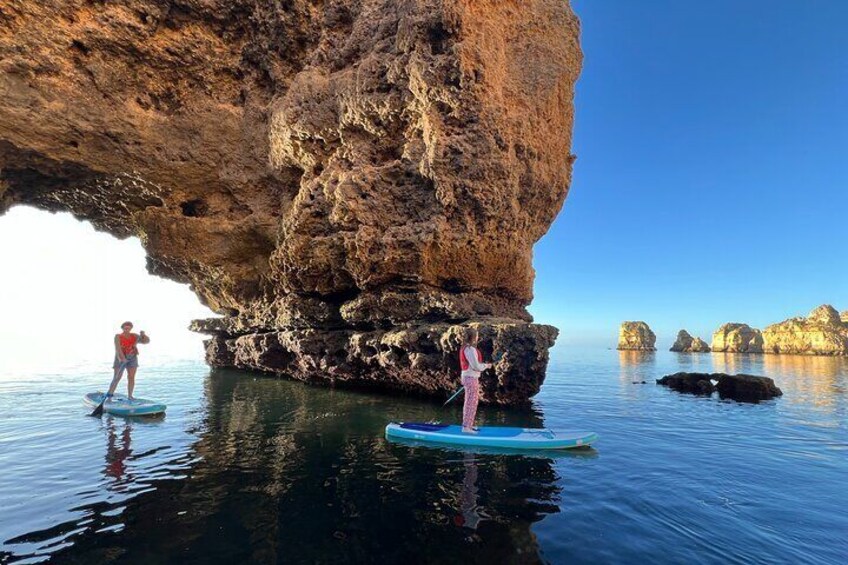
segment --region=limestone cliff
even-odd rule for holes
[[[764,348],[767,353],[784,353],[826,355],[848,355],[848,322],[843,321],[839,313],[831,305],[822,305],[812,311],[807,317],[792,318],[769,326],[763,330]]]
[[[186,283],[223,319],[196,322],[193,328],[212,334],[207,354],[210,364],[255,368],[307,380],[345,382],[428,393],[443,393],[456,387],[457,325],[476,324],[484,333],[484,348],[508,352],[483,384],[484,402],[521,403],[539,389],[556,329],[532,324],[525,308],[532,296],[531,250],[561,208],[570,184],[573,90],[581,65],[577,19],[564,0],[347,0],[270,2],[266,0],[132,0],[112,2],[18,0],[0,5],[0,211],[19,204],[69,212],[118,237],[140,236],[152,273]]]
[[[654,333],[646,323],[641,321],[626,321],[621,324],[617,350],[656,351],[655,347],[656,337]]]
[[[761,353],[763,352],[763,338],[760,330],[752,328],[746,324],[738,323],[728,323],[723,325],[713,334],[711,348],[713,352]]]
[[[678,334],[675,342],[670,349],[670,351],[677,352],[710,352],[710,346],[700,338],[691,336],[686,330],[680,330]]]

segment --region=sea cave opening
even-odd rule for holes
[[[145,268],[145,252],[138,237],[119,239],[95,229],[89,222],[79,221],[69,213],[52,213],[26,206],[16,206],[0,218],[0,327],[0,376],[26,372],[56,371],[70,367],[91,366],[109,372],[113,355],[113,338],[123,321],[132,320],[136,330],[146,330],[153,342],[143,352],[146,363],[154,363],[203,359],[203,337],[186,329],[192,319],[213,316],[187,285],[150,275]]]

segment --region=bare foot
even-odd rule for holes
[[[461,431],[464,433],[472,434],[476,434],[477,432],[478,431],[472,428],[467,428],[463,427]]]

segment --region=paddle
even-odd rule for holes
[[[461,393],[464,391],[464,386],[462,386],[442,405],[445,406],[448,404]],[[501,351],[493,355],[493,363],[496,363],[500,361],[503,355]]]
[[[442,405],[445,406],[449,403],[461,393],[464,391],[464,386],[462,386]]]
[[[114,384],[116,384],[117,380],[122,373],[128,362],[128,360],[124,360],[123,362],[119,364],[115,371],[112,381],[110,383],[109,389],[107,389],[107,394],[105,394],[103,399],[100,403],[92,412],[89,416],[95,417],[99,417],[102,415],[105,402],[108,398],[108,390],[112,390]]]

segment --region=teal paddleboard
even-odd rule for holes
[[[103,412],[121,416],[145,416],[159,414],[165,412],[166,408],[164,404],[150,400],[135,398],[131,400],[124,395],[120,394],[114,394],[112,398],[104,403]],[[98,406],[105,396],[104,392],[93,392],[85,395],[84,402],[89,407],[94,408]]]
[[[460,425],[454,425],[411,422],[407,423],[390,423],[386,428],[386,437],[390,439],[395,438],[442,444],[513,449],[550,450],[568,449],[589,446],[599,438],[595,432],[574,431],[557,431],[540,428],[529,428],[486,426],[480,427],[476,433],[462,433]]]

